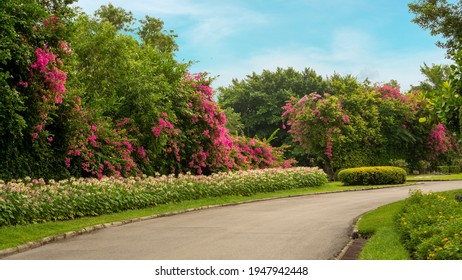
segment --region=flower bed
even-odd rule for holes
[[[403,243],[413,259],[462,260],[462,203],[456,201],[453,196],[430,193],[426,194],[416,191],[405,201],[405,205],[402,211],[397,217],[397,223]]]
[[[0,184],[0,226],[22,224],[71,219],[86,216],[93,216],[112,213],[132,209],[137,209],[174,202],[210,197],[233,195],[249,196],[258,192],[269,192],[278,190],[320,186],[328,182],[324,172],[317,168],[298,167],[287,169],[268,169],[244,171],[229,173],[217,173],[210,176],[203,176],[181,175],[177,177],[172,176],[119,178],[105,177],[101,180],[93,179],[77,179],[73,178],[56,182],[51,180],[47,183],[43,180],[19,180]]]

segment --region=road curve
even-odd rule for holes
[[[50,244],[11,256],[5,259],[52,260],[64,259],[95,260],[99,259],[110,260],[133,260],[218,259],[244,260],[297,259],[324,260],[333,259],[348,242],[352,224],[359,215],[383,205],[406,198],[410,189],[420,189],[425,192],[434,192],[455,189],[462,189],[462,181],[457,182],[436,182],[393,188],[303,196],[270,200],[225,207],[214,208],[154,219],[101,230],[88,234]]]

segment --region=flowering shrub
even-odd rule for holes
[[[283,116],[286,121],[282,128],[288,127],[293,139],[301,145],[309,156],[323,165],[325,171],[331,176],[339,169],[362,166],[388,165],[391,158],[397,158],[402,159],[409,163],[411,168],[415,168],[419,160],[446,161],[457,152],[458,148],[452,137],[440,122],[432,126],[435,121],[430,119],[431,112],[429,102],[417,92],[411,92],[407,94],[400,93],[399,88],[385,85],[377,86],[373,89],[363,87],[347,93],[342,92],[322,95],[313,93],[300,99],[292,99],[287,102]]]
[[[433,126],[429,134],[427,144],[431,151],[430,159],[433,160],[454,150],[454,148],[458,148],[457,140],[453,136],[448,133],[446,129],[442,124],[438,122],[437,124]]]
[[[414,191],[406,201],[403,209],[396,219],[396,223],[400,232],[402,241],[411,254],[412,258],[416,259],[445,260],[458,260],[462,259],[462,204],[456,201],[453,196],[433,193],[423,194],[419,191]]]
[[[57,182],[50,180],[47,184],[43,179],[37,180],[25,179],[6,183],[0,182],[0,226],[70,219],[86,216],[92,216],[180,201],[211,197],[231,195],[241,195],[246,196],[261,192],[268,192],[277,190],[320,186],[328,182],[325,173],[316,168],[301,167],[286,169],[272,169],[216,173],[210,176],[195,176],[189,175],[149,177],[142,178],[138,177],[123,178],[105,177],[100,180],[94,179],[68,179]]]

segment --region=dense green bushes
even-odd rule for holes
[[[416,190],[405,202],[405,205],[401,213],[396,217],[396,223],[401,235],[401,238],[407,250],[411,253],[411,257],[415,259],[462,260],[462,203],[456,201],[452,195],[431,193],[427,194],[423,194]]]
[[[364,167],[345,169],[338,173],[338,179],[346,185],[371,185],[394,184],[403,184],[406,180],[406,172],[403,168],[388,166],[379,166],[377,167]]]
[[[98,215],[117,212],[129,209],[135,209],[173,202],[203,198],[231,195],[239,195],[246,196],[260,192],[268,192],[278,190],[320,186],[328,182],[326,176],[322,170],[315,168],[301,168],[270,169],[247,171],[242,171],[231,173],[217,173],[210,176],[203,176],[181,175],[177,177],[172,176],[123,178],[105,177],[101,180],[91,179],[70,179],[57,182],[51,181],[47,183],[43,180],[34,180],[28,179],[4,183],[0,181],[0,226],[43,222],[48,221],[73,219],[78,217]]]

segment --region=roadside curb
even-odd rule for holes
[[[375,187],[357,189],[342,191],[326,192],[306,194],[293,195],[281,197],[267,198],[246,201],[223,204],[211,205],[164,213],[131,219],[127,220],[95,225],[73,231],[46,237],[39,240],[25,243],[18,246],[2,250],[0,250],[0,259],[19,253],[27,251],[50,243],[60,241],[60,240],[73,238],[81,235],[91,233],[102,229],[121,226],[127,224],[159,218],[177,215],[190,212],[214,208],[221,207],[226,207],[252,203],[261,202],[279,199],[283,199],[301,197],[319,195],[347,192],[365,191],[372,190],[378,190],[388,188],[397,188],[417,185],[420,183],[418,182],[406,185],[393,185],[379,188]],[[340,252],[339,256],[350,247],[353,242],[353,237],[345,248]],[[353,225],[351,236],[353,236],[356,228],[356,235],[357,231],[356,224],[359,218],[353,223]]]
[[[367,240],[369,236],[364,236],[360,234],[358,228],[358,224],[362,216],[367,213],[368,212],[366,212],[354,220],[353,224],[351,229],[350,240],[340,252],[334,259],[337,260],[357,260],[357,259],[362,248],[367,241]]]

